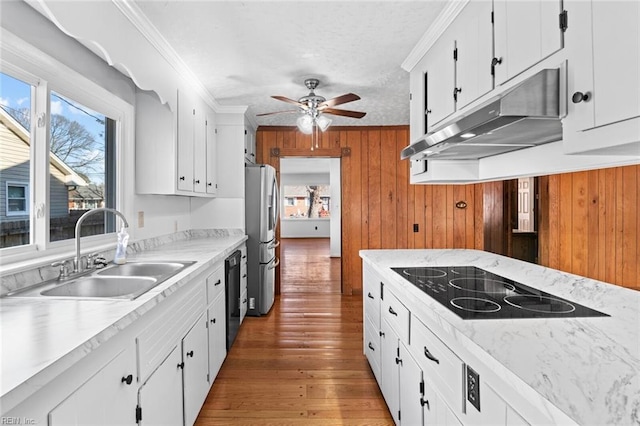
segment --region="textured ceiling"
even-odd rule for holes
[[[271,94],[297,99],[308,94],[303,80],[313,76],[321,81],[315,93],[328,99],[350,92],[358,94],[361,100],[336,107],[367,112],[366,117],[359,119],[331,116],[334,125],[393,125],[409,123],[409,74],[399,67],[445,5],[445,1],[286,1],[136,1],[137,5],[217,101],[222,105],[248,105],[250,114],[295,109],[295,106],[272,99]],[[294,125],[297,114],[279,114],[255,119],[259,125]]]

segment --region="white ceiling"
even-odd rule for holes
[[[409,123],[409,75],[400,66],[446,4],[444,0],[397,1],[183,1],[136,1],[137,5],[220,105],[248,105],[250,114],[296,109],[294,105],[272,99],[270,95],[281,95],[295,100],[309,93],[303,82],[308,77],[320,78],[321,83],[315,93],[328,99],[350,92],[358,94],[362,99],[336,108],[368,112],[364,118],[359,119],[331,116],[334,125],[396,125]],[[279,114],[255,119],[259,125],[295,125],[296,114]]]

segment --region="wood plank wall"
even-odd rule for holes
[[[385,126],[381,127],[333,127],[321,136],[319,148],[310,151],[311,139],[291,127],[259,127],[257,135],[257,162],[273,165],[279,173],[279,158],[289,156],[340,156],[342,176],[342,270],[343,292],[347,294],[360,293],[362,286],[362,263],[358,254],[360,249],[431,248],[484,248],[483,209],[483,185],[409,185],[409,162],[400,160],[400,152],[408,143],[408,126]],[[458,201],[466,201],[467,207],[463,209],[454,207]],[[273,147],[279,150],[278,157],[272,154]],[[418,224],[418,232],[414,232],[414,224]]]
[[[540,177],[540,206],[541,210],[539,232],[539,260],[542,265],[619,285],[640,290],[640,216],[638,212],[640,205],[640,165],[629,166],[547,176]]]

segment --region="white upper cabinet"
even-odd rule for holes
[[[217,184],[218,156],[215,129],[215,114],[200,97],[178,90],[176,97],[176,111],[171,111],[167,105],[162,105],[156,95],[151,92],[137,92],[136,97],[136,191],[140,194],[164,194],[211,197],[216,196]]]
[[[495,81],[496,87],[514,77],[563,47],[563,33],[560,27],[560,14],[562,10],[560,1],[541,0],[529,1],[494,0],[493,5],[494,10],[495,72]]]
[[[470,103],[493,89],[493,82],[491,62],[493,48],[492,44],[493,38],[491,19],[491,1],[471,1],[460,14],[453,26],[456,44],[455,86],[456,90],[456,110],[463,108]]]
[[[424,111],[426,119],[426,125],[427,131],[455,111],[455,104],[453,95],[453,91],[455,87],[455,64],[454,57],[455,41],[450,32],[446,31],[438,40],[425,56],[424,60],[425,64],[424,73],[424,89],[426,100]]]
[[[636,1],[621,1],[611,2],[591,1],[567,1],[571,21],[571,25],[566,35],[567,43],[572,53],[569,65],[570,78],[568,83],[570,127],[574,130],[581,131],[618,122],[640,116],[640,3]]]

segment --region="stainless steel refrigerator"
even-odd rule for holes
[[[269,165],[245,165],[245,218],[246,232],[248,236],[247,247],[247,274],[248,308],[247,315],[258,316],[267,314],[274,303],[275,291],[275,270],[279,263],[279,259],[275,255],[275,250],[279,243],[275,237],[276,228],[279,217],[279,201],[278,186],[275,169]]]

